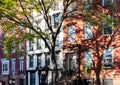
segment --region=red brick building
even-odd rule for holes
[[[81,78],[84,79],[88,79],[92,80],[91,83],[97,85],[120,85],[120,61],[119,63],[120,57],[120,24],[117,24],[117,26],[113,27],[113,25],[109,24],[103,24],[109,21],[104,21],[99,23],[101,23],[100,26],[93,25],[89,22],[84,21],[81,15],[73,14],[78,17],[77,18],[75,17],[69,18],[65,20],[64,25],[65,30],[64,31],[64,47],[63,45],[64,53],[64,63],[65,71],[67,74],[67,76],[72,76],[76,74],[77,73],[79,73]],[[100,8],[101,9],[103,14],[112,13],[111,11],[110,4],[116,1],[110,0],[101,0],[97,2],[91,3],[95,0],[90,0],[90,2],[86,4],[85,5],[85,9],[84,7],[83,11],[88,11],[93,9],[96,7]],[[118,13],[118,17],[119,16],[120,8],[120,1],[117,0],[117,8],[116,6],[117,11],[114,13]],[[79,69],[79,71],[76,70]],[[97,17],[96,20],[97,22]]]
[[[0,45],[0,85],[26,85],[26,59],[25,55],[26,57],[25,49],[25,45],[24,43],[18,44],[21,54],[18,54],[15,49],[12,49],[12,52],[10,58],[6,58],[6,51],[3,51],[3,47],[4,45],[2,42]],[[1,40],[3,40],[2,38],[1,36]]]

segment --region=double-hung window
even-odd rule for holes
[[[104,35],[112,35],[113,31],[112,26],[107,24],[108,23],[104,23],[102,29],[103,36]]]
[[[91,24],[88,22],[84,22],[84,39],[89,39],[93,37],[92,28]]]
[[[42,54],[40,53],[41,54],[37,54],[37,62],[38,68],[41,68],[42,66]]]
[[[33,55],[32,55],[30,56],[29,57],[29,67],[33,67],[34,62],[32,61],[34,61],[33,58],[34,60]]]
[[[68,42],[72,42],[75,41],[75,26],[71,25],[73,26],[69,26],[68,31]]]
[[[50,40],[48,39],[46,39],[47,44],[50,46],[51,46]],[[47,48],[47,45],[45,43],[45,48]]]
[[[9,60],[4,59],[6,60],[2,60],[2,75],[8,75],[9,73]]]
[[[60,13],[57,13],[53,15],[54,21],[54,26],[55,28],[58,27],[60,20]]]
[[[107,6],[111,4],[112,2],[113,4],[113,0],[102,0],[102,6]]]
[[[20,69],[19,67],[20,71],[20,74],[24,74],[24,59],[20,59]]]
[[[29,51],[33,51],[33,41],[31,40],[29,40]]]
[[[15,59],[13,59],[12,62],[12,75],[15,75],[15,70],[16,66],[15,63]]]
[[[24,51],[24,43],[20,43],[19,45],[19,49],[20,51]]]
[[[42,47],[41,43],[41,39],[39,38],[37,38],[37,49],[41,49],[41,45]]]
[[[107,49],[104,49],[103,52],[103,68],[112,68],[113,66],[113,59],[112,50],[114,49],[109,49],[111,48]]]
[[[50,57],[49,53],[46,53],[45,56],[45,61],[46,67],[49,67],[50,65]]]
[[[84,53],[84,67],[90,69],[92,68],[93,61],[92,60],[92,51],[90,50],[85,50]]]
[[[60,42],[60,40],[58,39],[60,39],[59,35],[57,35],[55,45],[58,46],[59,46]]]

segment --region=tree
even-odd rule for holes
[[[57,1],[55,0],[20,0],[3,0],[5,1],[0,1],[0,5],[1,5],[0,9],[0,13],[1,25],[4,31],[4,35],[6,33],[4,44],[4,50],[7,50],[7,57],[11,57],[10,56],[12,49],[13,48],[19,49],[18,48],[18,43],[25,41],[29,39],[31,39],[31,41],[34,37],[38,37],[41,38],[44,42],[46,44],[51,56],[51,58],[55,72],[55,83],[56,83],[58,71],[57,71],[58,69],[56,60],[55,45],[56,39],[61,30],[62,25],[64,20],[67,16],[67,9],[69,5],[76,1],[70,0],[65,0],[64,3],[63,8],[61,7],[62,8],[60,12],[60,19],[58,20],[59,22],[57,26],[58,27],[53,26],[51,23],[50,11],[53,10],[54,12],[56,5]],[[50,32],[48,32],[42,29],[46,29],[41,27],[40,27],[39,23],[36,20],[36,16],[42,16],[49,31]],[[33,32],[33,34],[29,33],[25,30],[28,30],[26,29],[34,31]],[[15,44],[13,47],[13,42]],[[49,44],[48,42],[49,40]],[[54,30],[55,29],[57,30]]]
[[[95,25],[96,26],[101,26],[102,20],[105,19],[109,19],[108,16],[103,15],[101,11],[101,9],[98,4],[95,9],[91,9],[90,11],[84,11],[82,10],[85,5],[85,2],[81,2],[80,0],[63,0],[63,7],[61,7],[62,12],[61,10],[59,17],[60,15],[59,24],[58,23],[57,27],[53,26],[51,22],[50,13],[51,10],[55,10],[56,2],[58,1],[54,0],[16,0],[2,0],[4,1],[0,1],[0,14],[1,24],[4,31],[7,35],[5,39],[5,45],[4,49],[7,49],[8,53],[8,58],[10,55],[12,46],[17,48],[18,50],[17,46],[14,46],[12,45],[13,41],[17,41],[15,43],[16,45],[21,42],[25,41],[29,39],[33,40],[33,37],[38,37],[42,39],[45,43],[47,46],[50,53],[53,65],[56,73],[55,80],[56,82],[58,71],[56,59],[55,46],[56,39],[61,30],[62,25],[64,21],[68,16],[69,14],[76,13],[77,15],[69,17],[72,18],[81,18],[82,16],[83,21],[87,21]],[[42,16],[49,30],[49,32],[42,30],[46,28],[41,28],[36,20],[36,18],[34,15],[34,14]],[[69,12],[69,9],[70,5],[75,2],[77,6],[72,9],[71,11],[71,8]],[[31,30],[35,33],[33,34],[27,33],[26,30],[27,29]],[[98,2],[99,1],[94,1],[93,4],[97,4]],[[20,29],[21,25],[23,27],[22,30]],[[49,44],[48,45],[48,40],[51,43]],[[94,15],[97,14],[99,15]],[[50,37],[49,35],[50,33]],[[110,20],[111,22],[111,19]],[[16,28],[18,29],[15,29]],[[54,30],[55,29],[57,30]],[[13,32],[14,31],[16,32]]]

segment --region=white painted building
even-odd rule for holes
[[[45,44],[43,40],[39,38],[34,38],[34,41],[33,42],[29,40],[28,42],[27,40],[27,60],[26,58],[27,64],[27,78],[28,80],[27,85],[47,85],[45,84],[49,85],[51,84],[53,80],[52,81],[53,77],[53,65],[51,61],[51,57],[48,49]],[[62,51],[63,52],[62,48],[63,44],[63,31],[61,27],[61,31],[57,37],[56,41],[56,45],[55,52],[56,50],[57,59],[56,59],[57,61],[58,69],[61,69],[63,68],[63,55]],[[54,11],[50,10],[50,14],[52,26],[54,26],[54,29],[57,24],[60,17],[61,11],[61,9],[59,9],[63,6],[59,4],[63,3],[59,0],[57,6],[58,7],[56,11],[56,8]],[[35,16],[36,21],[41,28],[42,26],[42,31],[46,32],[50,32],[49,31],[44,20],[42,16],[37,15],[37,13],[33,13],[33,16]],[[61,70],[59,72],[59,78],[61,75]],[[36,25],[36,23],[34,23],[32,24]],[[55,28],[54,30],[56,30]],[[30,33],[30,30],[29,31]]]

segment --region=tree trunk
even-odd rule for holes
[[[52,83],[53,85],[57,85],[58,72],[57,62],[55,54],[54,49],[52,49],[51,54],[52,61],[53,65],[53,74],[54,74]]]
[[[100,77],[100,73],[99,72],[97,73],[96,71],[96,85],[101,85]]]

